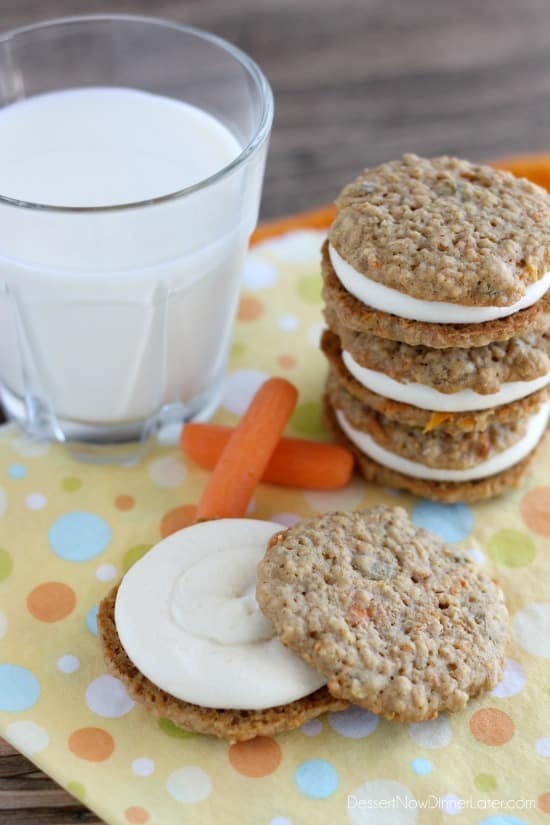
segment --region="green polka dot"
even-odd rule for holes
[[[308,303],[318,303],[321,299],[321,291],[322,283],[320,275],[302,276],[297,282],[296,287],[299,297],[304,301]]]
[[[75,781],[70,781],[67,785],[67,790],[72,796],[84,803],[86,794],[85,787],[82,783]]]
[[[61,485],[62,489],[67,492],[72,492],[76,491],[80,489],[82,485],[81,479],[74,477],[67,477],[62,480]]]
[[[484,773],[480,773],[475,777],[474,782],[476,788],[480,791],[486,793],[490,793],[494,792],[497,786],[497,782],[495,778],[492,774]]]
[[[298,433],[308,436],[319,436],[326,433],[322,422],[321,409],[320,403],[315,401],[298,404],[291,418],[291,424]]]
[[[127,550],[123,557],[122,564],[123,572],[127,572],[131,567],[151,549],[152,545],[137,545]]]
[[[246,350],[246,344],[241,341],[234,341],[231,347],[231,351],[230,353],[232,357],[238,357],[242,355]]]
[[[158,721],[158,728],[168,736],[179,739],[185,739],[193,737],[195,735],[193,731],[186,730],[177,726],[171,721],[167,719],[162,719]]]
[[[532,562],[536,553],[534,541],[526,534],[516,530],[510,529],[503,529],[494,534],[490,540],[488,546],[488,551],[493,560],[499,564],[509,567],[514,568],[526,566]]]
[[[7,578],[10,574],[13,568],[13,561],[11,555],[4,549],[0,547],[0,582]]]

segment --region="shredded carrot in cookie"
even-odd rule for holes
[[[463,430],[472,429],[475,427],[476,421],[475,416],[465,416],[459,421],[459,425]]]
[[[388,442],[388,437],[385,431],[381,425],[375,418],[367,422],[367,429],[371,436],[380,443],[384,444]]]
[[[269,541],[267,545],[266,552],[270,550],[277,545],[286,531],[282,530],[274,534]]]
[[[349,609],[346,617],[349,624],[354,627],[361,623],[363,621],[368,621],[372,615],[370,608],[362,606],[354,602]]]
[[[392,400],[387,400],[380,403],[378,410],[381,414],[389,416],[393,413],[402,409],[405,405],[400,402],[390,401]]]
[[[428,433],[446,421],[452,420],[454,413],[446,412],[433,412],[429,422],[428,422],[423,431],[424,434]]]
[[[353,627],[357,626],[362,622],[367,622],[375,618],[379,620],[383,612],[373,603],[366,605],[354,600],[349,607],[346,615],[346,619],[349,625]]]

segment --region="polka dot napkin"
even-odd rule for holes
[[[550,820],[550,447],[545,450],[527,487],[498,500],[476,506],[435,504],[367,485],[356,477],[345,490],[330,493],[301,492],[261,485],[250,508],[251,515],[289,525],[299,518],[331,509],[400,502],[410,511],[415,522],[462,546],[503,585],[514,624],[504,681],[485,700],[472,703],[463,713],[422,724],[394,725],[358,708],[320,718],[291,734],[234,745],[180,731],[167,721],[156,722],[130,700],[120,682],[105,673],[96,633],[97,604],[114,582],[160,538],[189,523],[206,474],[182,458],[176,448],[156,446],[136,468],[102,467],[73,462],[61,447],[33,445],[8,426],[0,432],[0,733],[111,824],[168,825],[175,823],[259,825],[407,825],[452,822],[485,825],[533,825]],[[294,434],[323,438],[319,399],[326,364],[316,348],[322,326],[319,267],[320,230],[292,231],[256,245],[248,257],[230,367],[218,421],[234,423],[261,382],[270,374],[283,374],[298,384],[301,397],[290,427]]]

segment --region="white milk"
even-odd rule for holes
[[[145,206],[92,212],[25,208],[0,202],[0,379],[5,403],[15,416],[18,400],[27,395],[50,423],[65,420],[91,426],[144,421],[166,404],[195,402],[221,380],[237,298],[239,277],[247,242],[256,221],[266,147],[248,162],[194,194]],[[16,200],[61,207],[102,207],[133,203],[169,194],[204,180],[237,159],[244,146],[222,123],[200,109],[172,99],[123,88],[88,88],[44,94],[0,109],[0,195]]]
[[[0,109],[0,176],[2,195],[31,202],[61,206],[104,206],[140,201],[171,193],[205,179],[221,169],[237,157],[242,147],[224,125],[203,111],[180,101],[131,89],[111,88],[90,88],[63,91],[40,95]]]

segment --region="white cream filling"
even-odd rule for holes
[[[451,412],[476,411],[495,407],[512,402],[525,397],[550,384],[550,373],[529,381],[505,382],[497,392],[484,395],[469,389],[465,389],[452,393],[443,393],[431,387],[417,383],[402,383],[383,373],[369,369],[359,364],[348,351],[343,350],[342,360],[349,371],[362,386],[373,392],[396,401],[432,411]]]
[[[127,572],[118,591],[115,608],[115,621],[122,645],[135,666],[156,685],[179,699],[205,707],[256,710],[288,703],[308,695],[323,685],[326,680],[276,638],[270,621],[262,614],[255,598],[256,568],[272,535],[282,529],[278,524],[247,519],[224,519],[198,524],[175,533],[159,543]]]
[[[337,419],[342,430],[353,443],[367,456],[378,463],[402,474],[417,478],[436,481],[463,482],[489,477],[508,469],[523,460],[535,447],[541,438],[547,425],[550,407],[548,403],[541,406],[540,410],[529,419],[525,436],[513,445],[474,467],[462,470],[433,468],[402,457],[382,447],[367,433],[353,427],[340,410],[336,410]]]
[[[347,291],[369,307],[407,319],[423,322],[443,324],[455,324],[480,323],[505,317],[532,305],[542,297],[550,286],[550,271],[546,272],[538,281],[527,286],[523,297],[512,305],[504,306],[468,306],[446,302],[417,299],[373,280],[358,271],[343,259],[333,247],[329,244],[329,255],[336,274]]]

